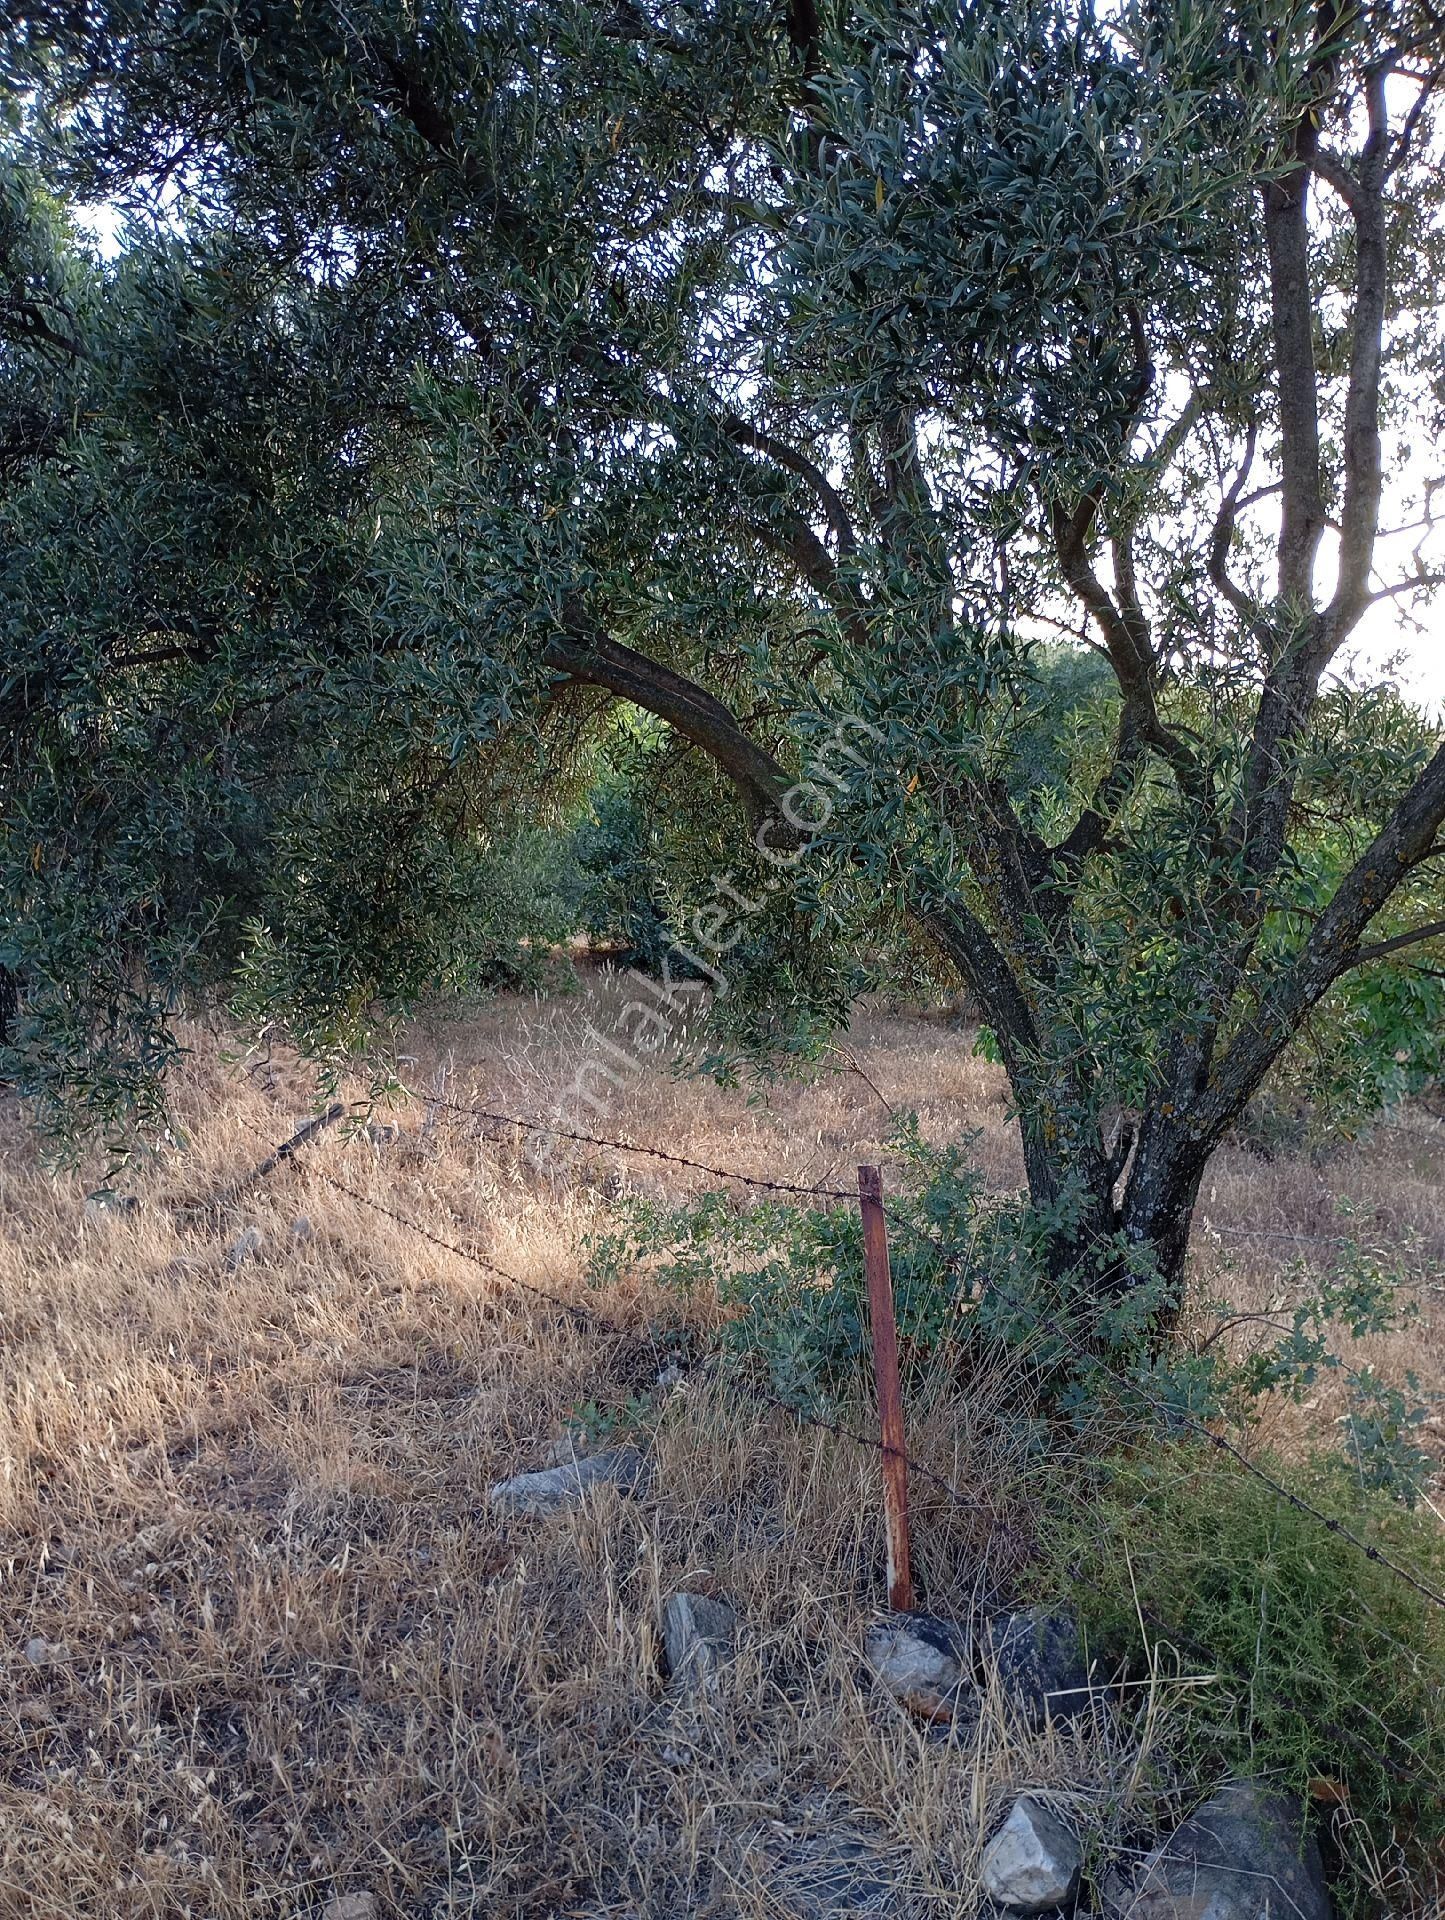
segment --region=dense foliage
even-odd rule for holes
[[[1425,0],[1308,15],[1272,0],[1094,9],[1078,0],[999,0],[981,9],[695,0],[675,7],[274,5],[267,0],[24,0],[6,16],[6,173],[0,246],[1,963],[20,992],[5,1064],[27,1090],[116,1131],[150,1109],[184,996],[225,987],[322,1047],[356,1040],[376,1008],[473,969],[517,825],[571,807],[622,702],[653,716],[669,780],[630,857],[648,867],[662,825],[668,893],[625,938],[640,951],[680,916],[728,988],[718,1060],[817,1053],[904,917],[977,1001],[1010,1077],[1046,1264],[1097,1294],[1156,1272],[1166,1321],[1203,1166],[1317,1008],[1337,1006],[1342,1075],[1361,1031],[1415,1018],[1415,1003],[1347,984],[1429,952],[1445,765],[1436,731],[1401,708],[1328,696],[1325,674],[1380,595],[1415,602],[1434,585],[1430,476],[1416,458],[1442,415],[1437,23]],[[1424,527],[1403,578],[1385,579],[1381,523],[1395,511]],[[1060,630],[1102,669],[1058,701]]]

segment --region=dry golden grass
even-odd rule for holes
[[[935,1739],[859,1679],[858,1647],[882,1589],[874,1457],[694,1382],[665,1402],[650,1492],[633,1502],[603,1491],[572,1515],[502,1523],[487,1505],[493,1481],[544,1461],[580,1402],[618,1403],[656,1377],[648,1342],[600,1336],[328,1185],[327,1174],[629,1329],[679,1318],[635,1276],[598,1298],[581,1281],[578,1237],[605,1215],[613,1182],[685,1191],[691,1175],[599,1153],[538,1174],[517,1139],[487,1140],[479,1122],[403,1109],[401,1139],[380,1148],[333,1133],[251,1190],[229,1186],[307,1111],[310,1082],[286,1062],[229,1074],[200,1034],[175,1090],[186,1146],[125,1177],[142,1210],[123,1221],[85,1215],[86,1178],[44,1174],[13,1121],[0,1160],[0,1302],[6,1356],[0,1412],[4,1760],[0,1775],[0,1914],[47,1920],[320,1916],[342,1894],[369,1892],[386,1916],[782,1914],[810,1837],[847,1826],[923,1914],[968,1912],[982,1837],[1019,1784],[1050,1787],[1098,1833],[1126,1846],[1159,1816],[1171,1782],[1147,1764],[1170,1709],[1165,1682],[1106,1735],[1022,1735],[993,1703],[975,1734]],[[931,1135],[977,1128],[988,1178],[1007,1185],[1017,1170],[1002,1086],[958,1030],[874,1014],[849,1037],[859,1070],[774,1093],[767,1105],[650,1070],[617,1091],[601,1130],[774,1177],[846,1183],[858,1158],[879,1154],[887,1101],[917,1107]],[[933,1607],[966,1606],[982,1580],[1006,1577],[994,1522],[1028,1523],[1001,1383],[911,1408],[915,1450],[957,1485],[988,1493],[978,1514],[916,1485],[920,1574]],[[418,1023],[407,1079],[521,1113],[545,1114],[571,1077],[585,1024],[605,1022],[616,986],[604,978],[571,1002],[506,1002],[464,1020]],[[1203,1213],[1218,1224],[1337,1231],[1331,1195],[1389,1209],[1385,1238],[1406,1223],[1438,1245],[1445,1222],[1423,1133],[1312,1168],[1225,1155]],[[748,1622],[744,1648],[716,1700],[694,1711],[669,1699],[657,1672],[659,1602],[682,1585],[727,1594]],[[1209,1280],[1250,1305],[1278,1284],[1278,1247],[1208,1243]],[[232,1268],[226,1250],[254,1223],[261,1252]]]

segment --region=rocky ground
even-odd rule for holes
[[[908,1406],[910,1449],[972,1505],[915,1481],[915,1571],[929,1616],[886,1614],[878,1457],[673,1363],[656,1330],[706,1339],[717,1304],[662,1295],[644,1272],[589,1289],[580,1250],[621,1186],[658,1178],[602,1156],[539,1178],[515,1140],[417,1103],[359,1134],[334,1128],[257,1180],[246,1178],[307,1113],[311,1085],[279,1058],[237,1075],[200,1034],[177,1091],[183,1141],[120,1179],[46,1173],[15,1127],[0,1152],[0,1303],[6,1360],[0,1411],[0,1618],[8,1654],[0,1687],[0,1915],[52,1920],[460,1920],[460,1916],[750,1917],[1084,1912],[1149,1920],[1312,1920],[1329,1911],[1300,1809],[1181,1765],[1170,1735],[1190,1680],[1167,1657],[1123,1687],[1093,1666],[1066,1616],[1038,1617],[1013,1598],[1033,1523],[1032,1487],[1008,1378],[937,1383]],[[991,1178],[1009,1178],[1006,1118],[980,1065],[931,1024],[878,1021],[848,1072],[769,1111],[657,1076],[619,1094],[616,1132],[771,1175],[834,1179],[879,1149],[881,1101],[917,1087],[928,1129],[978,1125]],[[415,1034],[413,1077],[534,1113],[569,1069],[580,1010],[521,1007]],[[1254,1203],[1239,1204],[1249,1162],[1223,1165],[1203,1254],[1218,1260],[1230,1224],[1312,1233],[1381,1166],[1367,1154],[1329,1169],[1258,1165]],[[1424,1185],[1429,1147],[1409,1141],[1378,1204],[1439,1232]],[[450,1249],[460,1244],[544,1292],[531,1294]],[[1256,1287],[1255,1268],[1216,1264],[1208,1277]],[[1411,1914],[1410,1891],[1381,1871],[1393,1912]]]

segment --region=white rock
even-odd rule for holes
[[[1037,1914],[1065,1904],[1075,1894],[1082,1867],[1082,1854],[1074,1834],[1054,1813],[1028,1795],[1018,1799],[1004,1824],[984,1851],[981,1864],[982,1886],[990,1898],[1016,1913]]]
[[[609,1483],[624,1492],[635,1492],[646,1474],[646,1458],[634,1447],[619,1447],[576,1459],[556,1467],[525,1473],[492,1486],[489,1498],[494,1511],[512,1515],[538,1515],[580,1503],[589,1488]]]
[[[333,1896],[322,1910],[322,1920],[376,1920],[378,1909],[375,1895],[369,1892],[357,1892]]]
[[[251,1259],[258,1257],[264,1244],[264,1237],[260,1228],[253,1223],[247,1226],[228,1250],[226,1257],[226,1267],[234,1271]]]
[[[671,1678],[686,1687],[711,1689],[716,1686],[718,1670],[734,1650],[738,1622],[736,1612],[729,1604],[699,1593],[683,1591],[673,1594],[663,1607],[662,1624],[665,1666]]]
[[[927,1719],[947,1719],[952,1714],[965,1680],[969,1648],[968,1630],[954,1622],[916,1613],[894,1615],[868,1629],[864,1644],[865,1658],[879,1680],[909,1709]]]
[[[86,1218],[92,1221],[114,1221],[134,1216],[140,1211],[140,1200],[134,1195],[116,1193],[106,1187],[87,1194],[84,1201],[84,1211]]]

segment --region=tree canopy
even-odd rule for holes
[[[969,986],[997,1043],[1017,1104],[1030,1190],[1062,1263],[1118,1286],[1144,1263],[1176,1276],[1203,1166],[1302,1024],[1346,977],[1437,933],[1445,748],[1426,719],[1387,694],[1332,691],[1328,672],[1381,597],[1418,608],[1436,585],[1429,456],[1442,416],[1441,20],[1428,1],[1297,9],[1279,0],[992,0],[980,7],[747,1],[289,6],[266,0],[24,1],[10,12],[0,305],[1,961],[23,988],[6,1059],[22,1085],[116,1125],[152,1099],[181,997],[220,984],[320,1041],[344,1039],[365,1007],[463,970],[495,897],[488,856],[512,819],[546,805],[622,701],[655,717],[685,752],[721,884],[758,903],[745,932],[718,937],[735,995],[833,1021],[846,1009],[859,939],[900,911]],[[1107,668],[1086,698],[1050,702],[1061,634]],[[1386,516],[1416,524],[1395,577]],[[817,773],[844,728],[848,778]]]

